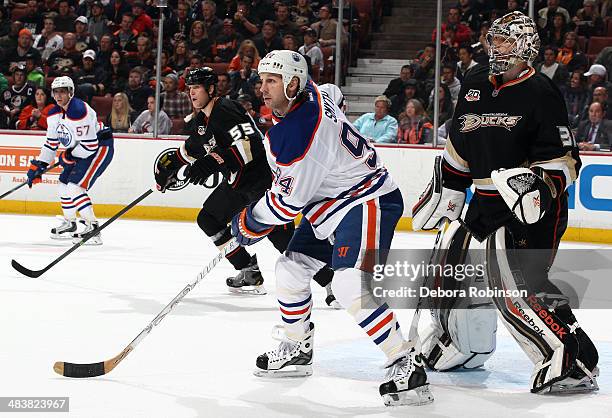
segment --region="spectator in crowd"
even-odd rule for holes
[[[570,16],[568,11],[564,8],[559,6],[560,0],[547,0],[547,7],[543,8],[538,11],[538,16],[537,23],[539,28],[547,30],[552,27],[552,23],[555,13],[561,13],[564,18],[564,23],[568,24],[570,21]]]
[[[258,128],[264,133],[272,126],[271,117],[269,118],[263,116],[253,108],[252,101],[252,96],[245,94],[241,94],[236,99],[242,106],[245,110],[252,118],[255,122]]]
[[[507,3],[507,8],[505,14],[510,13],[516,11],[520,12],[524,14],[527,14],[525,10],[521,5],[518,0],[508,0]]]
[[[324,60],[322,52],[318,44],[316,32],[313,29],[309,28],[304,32],[304,44],[298,50],[299,53],[310,58],[311,67],[317,67],[317,74],[323,73],[324,64]]]
[[[63,39],[61,35],[57,33],[55,28],[54,19],[52,16],[48,15],[43,20],[43,28],[40,33],[34,37],[33,45],[40,53],[42,61],[46,62],[53,52],[62,48],[63,46]]]
[[[123,55],[119,50],[114,50],[110,55],[108,64],[105,66],[106,70],[106,79],[104,83],[107,97],[114,97],[116,93],[125,91],[127,86],[130,69],[126,63]]]
[[[452,117],[454,109],[451,94],[449,89],[446,84],[441,84],[439,91],[439,111],[438,126],[442,124],[447,120]],[[431,100],[427,109],[427,113],[430,120],[434,121],[434,102],[435,101]]]
[[[258,33],[261,22],[256,15],[251,10],[249,0],[239,0],[237,3],[237,10],[233,17],[235,24],[236,32],[240,34],[244,38],[250,38]]]
[[[275,11],[274,6],[271,1],[267,0],[251,0],[251,8],[254,12],[260,22],[263,22],[267,20],[274,20],[275,16]]]
[[[232,59],[228,67],[228,71],[232,77],[232,72],[239,71],[244,68],[242,59],[246,56],[251,57],[251,68],[257,69],[260,59],[261,59],[258,51],[253,41],[248,38],[241,43],[237,53]]]
[[[125,92],[129,100],[131,107],[137,112],[143,112],[147,106],[147,98],[154,92],[150,87],[143,84],[143,73],[137,67],[130,70],[128,78],[128,84]]]
[[[282,44],[282,39],[278,36],[276,24],[273,20],[265,20],[262,26],[261,33],[253,38],[255,44],[258,50],[260,56],[263,57],[273,50],[283,49]]]
[[[62,49],[56,51],[51,54],[47,62],[47,64],[50,69],[49,75],[54,77],[63,76],[72,76],[77,69],[79,69],[82,63],[82,53],[76,49],[76,38],[74,34],[70,32],[66,32],[63,37],[63,45]]]
[[[588,102],[589,94],[586,87],[586,83],[583,81],[582,72],[578,71],[574,71],[571,76],[568,84],[562,88],[563,97],[566,104],[570,126],[574,128],[577,127],[582,109],[585,107]]]
[[[592,102],[597,102],[601,104],[603,111],[603,118],[608,120],[612,120],[612,107],[609,103],[609,97],[608,90],[603,86],[599,86],[594,89],[592,95]],[[581,112],[580,121],[584,121],[588,119],[589,113],[590,104],[587,100],[587,104]]]
[[[187,41],[182,40],[175,43],[174,51],[170,59],[170,66],[179,73],[184,71],[189,65],[189,58],[187,54]]]
[[[57,31],[62,33],[69,32],[74,32],[75,30],[74,22],[77,17],[71,10],[69,0],[60,0],[58,3],[58,14],[55,18],[55,25]]]
[[[600,102],[594,102],[589,106],[588,119],[579,124],[576,134],[576,139],[580,150],[587,151],[609,150],[612,143],[612,121],[603,119],[603,108]]]
[[[133,124],[128,130],[129,133],[153,133],[154,131],[155,110],[156,100],[154,94],[150,94],[147,98],[147,109],[142,112],[136,119]],[[172,129],[172,121],[163,109],[164,102],[163,97],[159,97],[160,107],[158,118],[158,135],[169,135]]]
[[[566,33],[568,32],[567,25],[563,14],[558,12],[553,15],[552,24],[548,25],[542,40],[542,44],[546,46],[551,46],[556,48],[560,48],[563,45]]]
[[[161,75],[164,77],[172,73],[177,75],[177,79],[178,79],[178,75],[177,73],[169,64],[170,57],[168,52],[166,50],[162,50],[160,54],[161,54],[160,60],[161,62]],[[156,64],[154,67],[154,73],[156,73]],[[180,87],[179,90],[183,90]],[[180,86],[180,81],[179,84]]]
[[[553,47],[549,46],[544,49],[544,60],[541,62],[535,65],[535,69],[549,78],[559,87],[565,85],[569,76],[566,66],[555,61],[556,53]]]
[[[212,61],[212,43],[208,37],[204,23],[201,21],[197,20],[192,23],[189,39],[187,45],[188,51],[188,55],[192,55],[197,54],[203,57],[203,60],[208,62]]]
[[[36,87],[26,81],[26,70],[24,64],[20,64],[13,67],[12,75],[14,80],[13,85],[1,93],[0,102],[0,128],[15,129],[19,114],[28,105],[34,103],[34,99]]]
[[[316,16],[310,4],[309,0],[297,0],[296,5],[291,8],[291,16],[292,20],[296,22],[300,27],[310,27],[310,25],[316,21]],[[298,23],[298,19],[300,22]]]
[[[114,94],[112,104],[111,111],[107,117],[105,123],[106,126],[110,127],[114,133],[127,133],[132,125],[138,114],[131,108],[127,95],[121,91]]]
[[[9,85],[8,81],[4,74],[1,71],[0,73],[0,93],[1,93],[7,89]]]
[[[276,21],[277,29],[278,33],[281,38],[288,34],[290,34],[296,37],[301,37],[301,30],[299,26],[294,22],[290,20],[290,15],[289,6],[281,2],[276,9]],[[334,35],[335,38],[335,32]]]
[[[189,36],[194,19],[189,16],[190,5],[185,1],[179,1],[177,7],[177,12],[170,18],[168,22],[164,24],[165,31],[172,35],[172,40],[174,44],[180,40],[186,40]],[[210,28],[206,27],[206,31],[210,35]],[[206,22],[203,24],[206,26]]]
[[[471,45],[473,52],[473,59],[479,64],[488,67],[488,59],[489,61],[488,52],[488,45],[486,41],[486,36],[490,27],[490,22],[486,21],[482,23],[480,30],[480,34],[476,43]]]
[[[271,109],[266,106],[263,99],[263,94],[261,91],[261,87],[262,83],[261,78],[255,82],[254,87],[254,96],[251,97],[251,103],[255,111],[259,113],[263,116],[271,116]]]
[[[130,29],[134,30],[138,34],[144,33],[151,34],[153,30],[153,22],[151,16],[148,15],[145,10],[145,4],[140,0],[136,0],[132,5],[132,14],[134,18]]]
[[[198,108],[194,107],[191,113],[184,118],[183,134],[187,135],[191,135],[193,133],[197,132],[198,124],[196,118],[195,120],[196,117],[199,113],[201,109],[202,108]]]
[[[337,24],[336,20],[331,18],[331,9],[329,5],[320,6],[319,13],[319,20],[311,25],[311,28],[314,29],[318,36],[320,47],[336,46],[336,28]],[[347,42],[348,38],[346,33],[343,29],[342,34],[342,41],[343,45]]]
[[[584,74],[588,79],[588,88],[591,93],[598,87],[605,87],[608,92],[612,91],[612,84],[607,81],[607,72],[606,68],[602,65],[598,64],[593,64],[589,69],[589,71]]]
[[[96,0],[92,3],[91,10],[91,15],[88,20],[88,32],[96,39],[101,41],[103,35],[110,34],[109,22],[108,17],[104,13],[104,8],[100,0]]]
[[[452,118],[446,121],[438,127],[437,138],[436,146],[438,146],[446,144],[450,131],[452,123]]]
[[[10,51],[15,49],[18,45],[19,32],[23,29],[23,23],[20,21],[13,21],[10,25],[9,33],[1,37],[0,38],[0,51]],[[8,70],[8,63],[5,59],[5,61],[0,63],[0,69]],[[5,62],[6,64],[6,69],[5,66]]]
[[[137,50],[135,55],[129,56],[128,61],[128,66],[131,68],[138,67],[142,67],[147,69],[147,71],[151,71],[155,65],[156,61],[156,57],[153,53],[152,48],[152,44],[151,39],[144,35],[140,35],[137,40],[137,45],[136,43]],[[148,73],[143,76],[148,79]]]
[[[449,28],[454,32],[454,37],[447,42],[453,45],[458,45],[469,42],[471,37],[471,31],[469,27],[461,23],[460,20],[461,13],[459,8],[455,7],[451,7],[448,13],[446,22],[442,23],[441,28],[442,34],[445,34]],[[436,38],[436,29],[434,29],[432,35],[432,42],[435,42]]]
[[[27,81],[28,81],[35,86],[40,87],[45,87],[45,74],[43,69],[41,66],[40,58],[39,57],[29,53],[30,54],[26,54],[25,59],[26,59],[25,64],[27,76],[26,77]]]
[[[225,62],[229,63],[236,54],[239,46],[243,39],[240,35],[236,33],[233,23],[233,19],[224,19],[223,28],[221,33],[213,44],[212,48],[213,58],[214,62]]]
[[[603,48],[597,56],[594,63],[602,65],[606,68],[608,74],[612,74],[612,45],[607,47]],[[611,4],[612,7],[612,0],[610,0]],[[612,8],[611,11],[612,13]]]
[[[49,111],[54,105],[49,93],[44,87],[37,87],[35,93],[35,99],[34,103],[26,105],[20,113],[15,127],[19,130],[42,130],[46,131],[47,127],[47,116]]]
[[[57,0],[42,0],[40,5],[39,4],[38,12],[43,16],[47,15],[49,13],[54,12],[52,13],[57,13],[58,7]]]
[[[433,128],[426,115],[422,103],[416,99],[408,100],[404,110],[399,116],[397,142],[401,144],[423,144],[427,142],[432,142],[432,128]]]
[[[391,103],[389,99],[385,96],[378,96],[374,101],[375,111],[371,113],[367,113],[361,116],[354,122],[354,126],[359,130],[362,135],[369,138],[374,142],[379,143],[392,143],[397,141],[397,136],[398,124],[397,120],[388,114]]]
[[[136,41],[138,36],[138,32],[134,29],[132,29],[132,25],[134,18],[132,14],[126,12],[121,18],[119,29],[113,34],[115,39],[114,44],[118,45],[124,52],[134,54],[136,50]]]
[[[180,84],[184,86],[184,82],[189,72],[190,71],[196,68],[202,67],[203,64],[202,57],[198,55],[193,55],[189,58],[189,61],[188,65],[183,71],[183,73],[180,78],[179,83]]]
[[[77,70],[72,77],[73,78],[78,95],[81,99],[90,103],[93,96],[100,96],[105,94],[105,87],[104,83],[107,78],[104,68],[100,66],[95,66],[96,53],[92,50],[86,50],[83,54],[82,62],[83,64],[82,69]]]
[[[21,29],[19,32],[17,46],[6,53],[5,60],[3,67],[3,72],[11,72],[16,65],[25,63],[25,57],[30,54],[40,61],[40,52],[32,47],[33,41],[32,33],[27,29]]]
[[[246,94],[251,97],[254,96],[254,84],[259,78],[258,74],[253,68],[255,67],[253,59],[250,55],[242,55],[241,64],[241,68],[237,71],[229,71],[231,83],[230,98],[235,99],[240,95]]]
[[[592,36],[599,36],[603,35],[604,29],[604,22],[597,9],[597,4],[596,0],[584,0],[583,6],[572,19],[577,28],[577,34],[580,36],[584,36],[588,38]]]
[[[414,78],[414,70],[410,64],[406,64],[401,67],[399,77],[391,80],[383,93],[383,95],[390,98],[397,95],[401,93],[405,83],[410,79]]]
[[[126,0],[110,0],[105,9],[105,13],[110,21],[115,24],[119,24],[123,21],[123,16],[127,14],[131,14],[132,9],[130,3]],[[131,21],[130,24],[131,27]]]
[[[108,33],[103,35],[100,39],[99,45],[99,49],[96,55],[96,64],[104,67],[108,67],[110,60],[110,56],[115,47],[118,48],[120,47],[113,44],[113,39],[112,34]]]
[[[170,118],[183,118],[189,114],[192,110],[191,101],[187,93],[178,91],[179,80],[177,74],[171,73],[164,78],[164,90],[160,95],[163,99],[163,109]]]
[[[297,39],[294,35],[290,34],[285,34],[282,39],[283,43],[283,49],[297,52],[299,47]]]
[[[88,21],[87,17],[83,16],[78,16],[74,23],[75,29],[76,45],[76,49],[81,52],[90,49],[96,51],[98,50],[98,42],[97,38],[88,32]]]
[[[577,36],[575,32],[568,32],[565,34],[563,46],[559,49],[556,60],[559,63],[565,65],[568,71],[571,72],[578,70],[586,71],[588,63],[587,58],[580,50],[577,40]]]
[[[6,35],[10,32],[10,25],[11,23],[10,16],[7,10],[2,6],[0,6],[0,37],[2,37]]]
[[[469,45],[463,45],[459,47],[458,52],[459,62],[458,60],[457,65],[456,76],[461,83],[463,82],[471,70],[479,64],[473,59],[473,48]]]
[[[460,17],[459,21],[463,24],[469,27],[472,32],[476,32],[479,30],[482,19],[481,15],[472,5],[472,0],[459,0],[458,6],[460,13]]]
[[[216,12],[218,17],[222,19],[228,18],[233,18],[233,16],[237,10],[236,0],[216,0],[217,5]]]
[[[423,81],[429,79],[433,79],[435,72],[435,45],[429,43],[417,56],[416,63],[417,65],[415,75],[415,79]]]
[[[216,5],[214,1],[210,0],[204,0],[201,4],[201,10],[202,14],[201,19],[205,26],[208,36],[211,41],[215,40],[217,35],[222,31],[223,21],[216,16]]]
[[[222,74],[218,74],[217,91],[219,97],[225,97],[229,98],[229,96],[231,89],[230,77],[228,73],[220,73]]]
[[[409,100],[413,99],[417,99],[417,81],[414,79],[409,79],[403,83],[403,86],[399,93],[395,95],[390,97],[391,105],[389,114],[394,117],[398,119],[399,114],[404,111],[407,104]]]
[[[451,64],[444,64],[442,68],[442,84],[448,87],[453,105],[457,102],[460,89],[461,89],[461,84],[455,75],[456,66]],[[429,103],[433,103],[433,97],[434,91],[432,90],[429,97]]]
[[[41,32],[43,25],[42,16],[39,9],[37,0],[28,0],[26,3],[26,13],[19,19],[23,24],[23,28],[29,30],[31,34],[37,34]]]

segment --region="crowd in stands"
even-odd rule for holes
[[[185,76],[190,69],[206,65],[213,67],[219,76],[218,90],[220,95],[241,101],[265,128],[270,125],[271,111],[264,106],[259,90],[260,82],[256,69],[261,58],[274,49],[291,49],[306,56],[311,68],[311,76],[316,81],[330,81],[333,74],[332,60],[335,43],[338,8],[334,0],[168,0],[168,7],[160,8],[155,0],[5,0],[0,8],[0,128],[44,130],[46,115],[53,100],[48,89],[56,76],[70,76],[75,83],[77,96],[92,104],[100,119],[117,132],[153,132],[152,120],[155,109],[155,86],[157,47],[162,48],[159,134],[183,133],[194,112],[185,85]],[[347,44],[358,28],[359,13],[349,0],[345,4],[342,42]],[[160,11],[164,14],[163,43],[157,46]]]
[[[491,22],[509,12],[518,10],[527,14],[528,1],[519,0],[459,0],[457,5],[449,9],[441,27],[442,61],[438,132],[433,134],[433,97],[435,62],[435,29],[432,34],[432,43],[424,46],[415,57],[408,57],[407,64],[402,67],[398,78],[392,80],[382,95],[375,99],[374,112],[362,115],[355,123],[363,134],[378,142],[409,144],[431,143],[436,134],[438,143],[444,143],[462,82],[475,68],[488,65],[486,34]],[[536,20],[541,41],[540,56],[533,64],[536,70],[548,77],[557,85],[566,101],[569,121],[574,131],[576,140],[581,150],[610,150],[612,142],[612,25],[612,0],[540,0],[535,2]]]

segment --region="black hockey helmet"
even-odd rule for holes
[[[212,68],[208,67],[201,67],[190,70],[187,75],[185,81],[187,86],[194,85],[203,85],[207,90],[209,86],[217,84],[218,78],[216,74]]]

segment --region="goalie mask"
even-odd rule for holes
[[[489,71],[490,75],[499,75],[509,70],[515,65],[521,62],[528,62],[532,61],[537,57],[540,45],[540,41],[535,24],[531,18],[519,12],[515,11],[504,16],[494,21],[486,37],[489,50]]]

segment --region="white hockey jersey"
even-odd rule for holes
[[[308,96],[307,100],[296,103],[283,119],[275,119],[276,125],[269,130],[264,141],[267,157],[274,177],[272,187],[254,206],[253,213],[257,221],[271,225],[283,224],[291,221],[301,212],[311,223],[317,238],[324,239],[332,234],[347,212],[356,205],[390,192],[397,188],[371,143],[349,122],[327,91],[321,90],[312,82],[308,82],[306,89]]]
[[[80,158],[86,158],[94,154],[98,149],[97,131],[101,129],[102,124],[98,122],[96,112],[86,103],[80,99],[73,97],[70,102],[66,111],[56,105],[49,111],[47,119],[47,138],[45,143],[41,149],[38,159],[45,162],[49,163],[54,160],[58,148],[60,144],[66,148],[71,149],[72,156]]]

